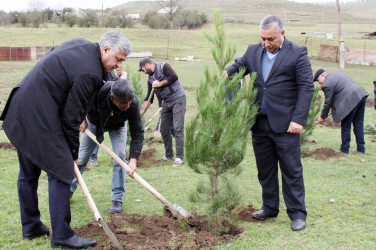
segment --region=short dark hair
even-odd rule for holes
[[[115,99],[120,100],[126,101],[130,101],[133,99],[134,95],[134,88],[131,82],[130,81],[125,79],[120,78],[114,82],[111,87],[111,93],[114,97]]]
[[[153,63],[153,62],[150,58],[146,57],[142,59],[141,59],[139,63],[139,67],[138,71],[141,71],[143,66],[148,63]]]

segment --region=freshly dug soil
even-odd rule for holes
[[[258,220],[252,217],[252,214],[260,209],[254,208],[252,204],[250,204],[239,212],[238,213],[238,219],[243,221],[260,222],[260,220]]]
[[[374,99],[373,98],[371,99],[367,99],[366,102],[366,107],[372,107],[373,109],[374,105]]]
[[[335,128],[340,128],[341,126],[341,124],[340,123],[336,123],[333,119],[326,118],[326,120],[322,123],[320,124],[326,126],[326,127]]]
[[[193,215],[189,220],[177,220],[176,218],[157,215],[148,215],[120,213],[111,215],[111,221],[106,223],[117,238],[124,249],[192,249],[209,248],[217,244],[233,241],[244,230],[228,223],[225,226],[229,228],[228,232],[222,232],[217,236],[209,231],[209,224],[204,216]],[[99,227],[97,222],[93,221],[86,225],[75,229],[75,232],[82,237],[97,239],[97,245],[94,249],[115,249],[111,244],[111,242],[103,229]]]
[[[16,149],[11,143],[5,142],[0,142],[0,149],[5,149],[16,150]]]
[[[166,162],[161,162],[157,161],[158,157],[157,155],[156,157],[157,151],[157,150],[153,148],[145,150],[143,150],[140,155],[138,160],[137,167],[140,168],[147,168],[159,166],[166,165]],[[172,163],[171,164],[172,166]]]
[[[319,148],[305,154],[309,157],[312,157],[317,160],[328,160],[332,158],[344,157],[345,155],[335,151],[331,148]]]

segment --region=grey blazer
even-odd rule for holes
[[[340,122],[356,107],[363,97],[368,96],[368,92],[364,88],[359,85],[347,75],[343,72],[334,72],[327,75],[325,80],[322,85],[322,89],[325,95],[325,100],[321,114],[321,118],[327,118],[327,117],[331,108],[332,115],[335,122]]]

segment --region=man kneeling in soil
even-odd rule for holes
[[[98,136],[103,136],[104,131],[108,131],[115,154],[124,161],[126,155],[125,151],[127,139],[127,126],[126,121],[129,121],[131,139],[130,150],[130,158],[129,165],[132,171],[126,173],[132,177],[137,168],[137,161],[142,149],[144,136],[144,132],[141,121],[139,106],[139,102],[135,94],[131,82],[127,80],[119,78],[116,82],[109,81],[102,87],[98,93],[98,110],[93,106],[83,123],[87,123],[89,130]],[[109,211],[111,213],[122,213],[123,196],[125,192],[125,170],[114,160],[112,182],[111,186],[112,190],[111,195],[112,204]],[[78,161],[78,168],[82,174],[97,144],[89,138],[84,132],[81,138]],[[72,196],[78,185],[77,178],[74,178],[70,190]]]

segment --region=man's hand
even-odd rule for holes
[[[131,158],[128,165],[131,169],[130,171],[128,170],[126,171],[128,175],[132,178],[134,178],[133,175],[137,170],[137,159],[133,158]]]
[[[320,117],[319,117],[317,121],[316,120],[315,124],[319,124],[325,121],[325,119]],[[375,122],[375,124],[376,124],[376,123]]]
[[[78,164],[78,159],[77,159],[74,161],[77,166]]]
[[[294,122],[290,122],[290,124],[287,132],[290,133],[297,134],[301,134],[303,131],[303,126],[299,124]]]
[[[81,124],[79,130],[79,131],[83,133],[87,129],[88,125],[86,119],[84,119],[84,120]]]
[[[157,80],[155,80],[154,82],[153,80],[152,87],[154,88],[158,88],[162,86],[163,86],[161,82]]]

